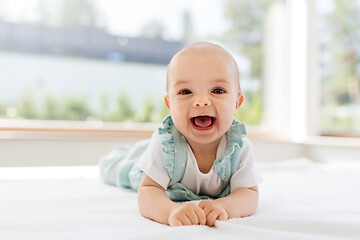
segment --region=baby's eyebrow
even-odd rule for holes
[[[230,84],[228,80],[222,79],[218,79],[213,82],[217,83],[228,84]]]
[[[224,84],[228,85],[230,84],[228,80],[222,79],[215,79],[217,80],[212,80],[211,83],[216,84]],[[178,80],[174,85],[175,87],[179,85],[183,85],[190,84],[188,83],[192,81],[184,80]]]
[[[184,84],[188,84],[190,82],[186,80],[179,80],[173,85],[175,86]]]

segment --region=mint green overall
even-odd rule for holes
[[[166,193],[172,201],[185,201],[211,199],[207,196],[198,196],[180,182],[185,173],[187,158],[187,144],[184,136],[176,129],[170,115],[162,121],[162,126],[157,130],[161,138],[161,146],[163,157],[164,165],[171,179],[167,187]],[[133,148],[122,147],[118,147],[111,152],[100,161],[100,176],[106,183],[126,188],[130,188],[137,191],[143,174],[141,170],[136,167],[136,164],[149,145],[150,139],[138,142]],[[216,198],[224,197],[230,194],[230,179],[233,174],[242,167],[240,156],[240,151],[243,145],[242,139],[246,134],[245,125],[234,119],[230,128],[226,133],[227,141],[226,149],[223,158],[214,160],[214,169],[222,181],[222,191]]]

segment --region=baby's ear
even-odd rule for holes
[[[243,94],[241,93],[239,93],[237,97],[236,108],[237,109],[242,105],[244,98]]]
[[[164,98],[164,101],[168,109],[170,110],[169,100],[169,96],[167,94]]]

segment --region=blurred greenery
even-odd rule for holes
[[[260,92],[250,93],[249,91],[244,98],[244,102],[243,103],[240,107],[236,116],[236,119],[246,123],[250,125],[257,125],[261,124],[262,103],[261,100]]]
[[[240,55],[250,60],[251,64],[251,79],[262,82],[264,71],[263,73],[264,53],[264,41],[263,37],[266,23],[264,19],[269,9],[277,0],[259,0],[255,1],[233,0],[228,0],[225,5],[225,18],[228,20],[230,28],[221,39],[223,41]],[[263,108],[262,91],[261,89],[255,92],[245,91],[244,93],[245,99],[243,104],[240,108],[236,118],[237,119],[251,125],[261,125]]]
[[[50,2],[46,0],[38,0],[38,10],[42,24],[49,25],[73,27],[88,27],[101,29],[105,28],[104,17],[99,9],[97,5],[97,1],[91,0],[62,0],[55,3],[56,5],[55,11],[51,11],[52,6]]]
[[[164,38],[165,31],[165,27],[163,22],[159,20],[155,19],[150,22],[146,23],[142,28],[140,36],[148,38],[156,39],[160,39]]]
[[[137,121],[144,122],[151,122],[156,121],[157,113],[157,111],[156,106],[152,100],[153,99],[155,99],[152,96],[148,95],[146,97],[145,95],[143,106],[141,111],[138,117]]]
[[[92,115],[92,113],[88,105],[87,100],[85,96],[68,96],[63,99],[63,105],[58,107],[62,108],[61,107],[64,109],[61,111],[61,115],[60,115],[62,119],[71,120],[85,120]]]
[[[223,36],[223,40],[240,54],[250,59],[252,67],[251,68],[251,74],[254,79],[262,79],[263,75],[263,66],[264,52],[263,48],[264,41],[263,37],[266,23],[264,20],[267,12],[272,4],[279,0],[259,0],[255,1],[233,0],[227,0],[225,7],[225,17],[229,22],[230,27],[226,34]]]
[[[89,106],[89,99],[84,95],[79,94],[75,95],[64,96],[60,98],[56,98],[51,92],[46,92],[38,100],[34,98],[35,94],[28,87],[24,87],[16,103],[12,104],[6,103],[0,100],[0,118],[15,119],[28,119],[51,120],[66,120],[79,121],[96,120],[114,122],[134,121],[137,122],[159,122],[170,113],[163,102],[163,99],[156,96],[149,95],[144,97],[142,107],[138,110],[133,106],[131,97],[124,90],[120,90],[116,96],[111,96],[107,93],[103,93],[99,99],[100,109]],[[115,107],[111,108],[111,103],[115,98]]]
[[[321,63],[320,74],[321,72],[321,102],[320,125],[320,131],[324,134],[353,134],[360,131],[359,123],[360,119],[360,51],[359,45],[360,39],[360,5],[358,1],[352,0],[345,1],[339,0],[333,0],[328,3],[334,5],[331,11],[319,17],[322,22],[323,38],[320,38],[320,56],[324,59]]]
[[[182,13],[182,21],[183,27],[182,40],[188,42],[193,41],[195,35],[194,28],[193,17],[190,11],[188,10],[187,10]]]
[[[115,115],[113,115],[113,117],[115,120],[116,121],[132,121],[134,117],[134,111],[133,111],[131,102],[130,97],[125,91],[121,91],[117,98],[117,110]]]
[[[58,10],[60,23],[63,26],[96,26],[96,21],[99,14],[95,2],[91,0],[75,0],[77,1],[69,0],[62,0]]]
[[[60,111],[61,111],[59,106],[56,105],[58,104],[57,102],[52,96],[50,92],[49,92],[45,94],[44,93],[43,100],[43,112],[40,113],[40,119],[51,120],[59,120],[61,115]]]
[[[0,100],[0,118],[5,118],[6,114],[7,105],[5,104]]]
[[[113,97],[104,92],[99,100],[100,105],[100,109],[96,109],[89,106],[87,97],[84,95],[73,95],[56,98],[49,91],[42,95],[40,102],[33,98],[35,94],[27,87],[23,89],[19,98],[19,102],[12,105],[0,101],[0,118],[25,119],[54,120],[68,120],[77,121],[96,120],[114,122],[134,121],[135,122],[159,122],[169,114],[169,111],[161,98],[155,95],[148,95],[144,97],[143,102],[140,109],[137,109],[133,106],[131,97],[121,89],[116,97],[116,106],[112,108],[110,107]],[[240,108],[238,113],[236,119],[247,122],[247,124],[256,125],[260,124],[261,108],[261,99],[258,92],[253,94],[247,94],[243,104]]]
[[[34,102],[34,97],[32,93],[28,87],[26,86],[23,90],[23,91],[20,95],[19,99],[16,105],[17,113],[23,118],[30,119],[34,119],[37,115],[37,111],[36,106]]]

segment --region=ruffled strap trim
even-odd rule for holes
[[[187,145],[184,137],[175,127],[170,115],[163,120],[161,127],[157,130],[162,137],[161,144],[162,151],[164,154],[164,165],[168,172],[171,179],[170,185],[180,181],[183,174],[183,172],[175,172],[176,164],[182,164],[186,163],[186,157],[183,158],[182,154],[186,153],[186,149],[182,148]],[[246,135],[246,129],[244,124],[236,120],[233,120],[231,127],[226,133],[227,140],[227,144],[224,156],[214,161],[214,169],[225,184],[227,184],[233,174],[239,169],[240,163],[238,159],[240,150],[243,145],[243,139]],[[176,162],[175,155],[178,152],[178,158]],[[181,169],[185,170],[185,166]]]
[[[167,169],[171,179],[174,177],[175,165],[175,147],[173,134],[171,134],[171,128],[174,124],[172,120],[171,116],[167,116],[163,121],[161,126],[159,127],[158,132],[162,137],[161,143],[161,147],[162,151],[164,154],[164,165],[166,169]]]
[[[237,159],[239,156],[239,151],[243,145],[243,139],[246,135],[246,129],[244,124],[234,119],[230,128],[226,133],[227,139],[227,144],[225,152],[223,157],[214,161],[214,168],[216,172],[217,172],[219,176],[224,182],[229,182],[230,178],[239,167],[240,163]]]

